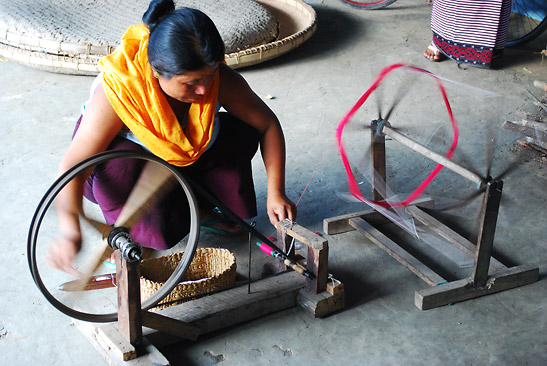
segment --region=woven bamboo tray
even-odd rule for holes
[[[269,43],[226,55],[226,63],[233,68],[239,68],[258,64],[280,56],[298,47],[313,35],[317,27],[316,12],[312,7],[301,0],[255,0],[273,13],[276,17],[280,25],[280,32],[278,40]]]
[[[37,6],[21,8],[15,0],[0,0],[0,56],[12,61],[36,68],[53,72],[82,75],[95,75],[99,72],[97,65],[100,58],[112,52],[126,28],[125,22],[138,23],[143,11],[140,2],[130,1],[113,1],[107,0],[99,1],[75,0],[55,0],[49,4],[48,13],[55,5],[55,17],[39,11]],[[271,12],[278,22],[279,28],[275,39],[265,38],[264,44],[254,45],[226,54],[226,61],[233,69],[257,64],[278,57],[297,47],[310,38],[316,29],[316,12],[302,0],[254,0]]]
[[[192,261],[183,279],[171,292],[166,298],[162,300],[154,310],[161,309],[191,300],[186,298],[207,293],[229,287],[234,284],[236,276],[236,260],[234,255],[228,249],[206,248],[198,248]],[[149,297],[160,288],[173,272],[183,255],[183,251],[171,255],[145,260],[141,263],[140,270],[141,276],[140,280],[141,294],[141,301]]]

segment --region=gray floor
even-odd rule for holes
[[[505,178],[504,197],[497,228],[495,252],[507,265],[530,264],[540,267],[540,281],[531,285],[429,311],[419,311],[413,304],[414,292],[428,286],[371,243],[352,232],[330,237],[330,272],[345,284],[347,309],[326,318],[314,320],[301,310],[294,308],[202,338],[197,343],[181,343],[163,350],[173,365],[260,365],[264,364],[287,365],[547,365],[546,273],[547,269],[546,167],[534,161],[523,162],[517,173]],[[541,97],[542,91],[533,87],[533,80],[547,81],[547,68],[539,53],[546,45],[547,35],[524,47],[508,51],[497,69],[458,68],[455,62],[429,63],[421,55],[431,36],[429,28],[430,7],[422,0],[402,0],[382,11],[360,11],[334,0],[310,1],[318,13],[318,32],[300,48],[280,59],[240,71],[260,96],[272,95],[267,102],[281,119],[287,139],[287,191],[296,202],[309,182],[309,186],[299,203],[298,223],[312,230],[321,231],[323,218],[365,209],[361,204],[349,201],[343,169],[333,137],[339,120],[367,89],[380,68],[400,61],[424,68],[444,78],[461,133],[456,160],[484,171],[489,125],[496,134],[492,173],[500,172],[516,155],[510,149],[520,136],[499,127],[504,120],[521,120],[525,113],[537,113],[527,89]],[[8,62],[0,62],[0,136],[3,152],[0,164],[1,229],[0,306],[0,363],[7,365],[98,365],[106,363],[65,315],[50,306],[34,285],[27,266],[26,243],[28,227],[37,203],[56,176],[56,167],[70,139],[72,129],[92,78],[47,73]],[[356,126],[377,117],[377,100],[386,100],[384,109],[404,91],[408,91],[390,119],[415,138],[440,152],[446,150],[451,136],[446,113],[431,78],[397,72],[387,79],[378,99],[373,96],[357,114],[346,141],[353,162],[367,149],[367,133]],[[395,193],[409,193],[432,168],[431,164],[388,141],[388,183]],[[458,199],[473,191],[469,183],[444,170],[426,192],[440,201]],[[474,235],[476,204],[439,216],[470,238]],[[258,228],[268,235],[271,230],[264,215],[265,177],[259,156],[254,163],[259,207]],[[245,270],[245,237],[230,241],[204,234],[200,246],[225,246],[237,252],[241,270]],[[455,258],[458,269],[466,264]]]

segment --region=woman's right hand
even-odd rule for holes
[[[121,129],[123,124],[111,105],[102,87],[98,87],[90,100],[72,141],[59,166],[59,174],[62,174],[76,164],[93,155],[106,150],[108,146]],[[70,181],[56,197],[56,207],[60,231],[60,237],[52,243],[47,258],[47,262],[50,266],[74,275],[79,275],[73,265],[74,260],[81,247],[81,235],[79,217],[83,212],[82,208],[83,186],[92,170],[89,170]]]
[[[81,247],[81,240],[76,238],[76,240],[65,237],[61,237],[52,243],[46,257],[46,263],[50,266],[75,276],[75,277],[79,277],[79,272],[73,267],[74,260]]]

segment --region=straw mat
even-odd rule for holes
[[[141,18],[148,5],[150,0],[58,0],[40,1],[18,0],[0,0],[0,55],[10,60],[30,66],[55,72],[94,75],[98,73],[97,62],[101,57],[110,53],[119,44],[119,40],[129,25],[141,23]],[[226,45],[226,58],[228,65],[237,68],[262,62],[278,56],[298,46],[311,36],[315,30],[316,22],[315,10],[301,0],[175,0],[176,7],[187,6],[197,8],[209,15],[216,25]]]

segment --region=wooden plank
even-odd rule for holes
[[[546,155],[547,153],[547,149],[542,146],[540,146],[536,144],[530,142],[530,143],[523,140],[517,140],[516,145],[518,146],[522,146],[532,150],[536,153]]]
[[[333,295],[326,291],[319,293],[314,293],[308,288],[302,288],[299,293],[297,299],[298,304],[314,317],[322,317],[344,308],[345,304],[345,296],[344,292],[339,292]]]
[[[142,311],[142,322],[143,326],[147,327],[169,334],[177,336],[184,339],[195,341],[200,333],[200,329],[197,327],[187,323],[152,312],[148,311]]]
[[[242,286],[160,310],[156,313],[195,325],[201,329],[201,334],[207,333],[227,327],[295,306],[298,291],[305,286],[305,277],[293,271],[290,271],[279,275],[253,282],[251,286],[251,294],[247,294],[247,286]],[[152,334],[156,331],[147,329],[144,335]]]
[[[506,121],[502,124],[502,128],[506,129],[523,134],[524,135],[543,142],[547,142],[547,132],[544,125],[540,125],[539,123],[533,124],[533,121],[526,121],[525,123],[532,126],[524,125],[520,125],[516,123],[510,121]]]
[[[481,224],[478,237],[477,252],[476,251],[474,270],[473,269],[472,279],[475,284],[482,287],[488,279],[488,273],[497,222],[498,212],[502,194],[503,184],[502,180],[495,180],[487,183],[482,206],[481,207]]]
[[[315,318],[327,315],[329,312],[329,308],[328,299],[321,293],[317,294],[312,292],[309,288],[303,288],[299,293],[297,299],[297,303],[307,312]]]
[[[371,241],[385,251],[391,256],[404,265],[420,278],[430,285],[434,286],[440,283],[446,282],[446,280],[429,268],[382,233],[367,222],[361,218],[354,218],[349,220],[351,225]]]
[[[337,294],[338,293],[344,292],[344,287],[342,283],[338,280],[334,278],[329,274],[326,291],[333,295]]]
[[[547,165],[547,150],[535,144],[533,144],[523,140],[517,140],[514,146],[518,152],[523,154],[537,162],[544,165]],[[545,143],[545,144],[547,148],[547,143]]]
[[[454,245],[470,256],[474,257],[477,249],[476,245],[472,243],[439,221],[428,214],[418,207],[414,206],[408,206],[407,210],[412,216],[434,232]],[[508,268],[492,256],[490,270],[493,272]]]
[[[107,350],[111,350],[115,353],[115,357],[124,361],[128,361],[137,357],[137,352],[135,347],[123,336],[118,329],[111,324],[107,324],[97,328],[96,332],[97,342],[101,344],[102,348]]]
[[[117,296],[118,298],[118,323],[120,333],[133,345],[137,347],[142,343],[142,330],[141,311],[140,306],[141,302],[140,297],[140,280],[138,262],[127,263],[121,256],[120,251],[116,251],[116,267],[117,265],[116,275],[118,286]]]
[[[327,315],[340,310],[344,308],[345,306],[345,292],[341,292],[333,295],[331,294],[327,295],[328,303],[328,309],[329,313],[324,315]]]
[[[294,239],[288,234],[285,227],[279,223],[276,227],[276,244],[281,251],[286,254],[290,258],[294,260],[295,258],[295,250],[294,245],[291,249],[291,243]],[[279,273],[287,271],[290,268],[282,262],[276,260],[270,265],[274,268],[274,273]]]
[[[329,235],[333,235],[355,230],[348,221],[354,218],[360,217],[368,221],[375,220],[379,220],[383,222],[391,222],[376,210],[370,209],[366,210],[324,219],[323,224],[323,231]],[[434,200],[429,197],[421,197],[408,206],[418,206],[428,208],[434,208]]]
[[[371,179],[372,191],[372,196],[373,200],[380,201],[386,197],[386,165],[385,142],[385,135],[378,135],[378,121],[376,120],[371,123],[371,145],[372,167],[372,175]]]
[[[286,221],[283,221],[276,224],[276,228],[281,231],[301,242],[309,247],[320,250],[325,248],[327,240],[305,228],[295,223],[289,226],[282,224]]]
[[[144,337],[138,357],[130,360],[124,361],[123,356],[123,352],[128,352],[129,348],[124,351],[119,347],[114,345],[117,343],[111,339],[106,341],[102,338],[98,337],[98,326],[94,323],[71,319],[74,325],[87,339],[100,355],[104,357],[108,365],[123,366],[170,366],[169,361],[161,354],[157,348]],[[112,323],[100,325],[100,327],[108,326],[111,327],[117,331],[117,327]],[[131,344],[123,338],[126,345],[135,349]],[[104,334],[111,332],[102,332]]]
[[[329,235],[333,235],[355,230],[350,224],[349,226],[349,220],[357,217],[366,218],[370,216],[382,217],[383,216],[373,209],[366,210],[352,213],[329,218],[323,219],[323,231]]]
[[[415,306],[422,310],[425,310],[486,295],[529,284],[538,281],[539,271],[538,267],[530,265],[523,265],[510,268],[497,272],[488,279],[485,286],[479,287],[474,285],[471,279],[465,279],[425,289],[415,293]]]
[[[307,270],[315,275],[313,278],[307,278],[307,286],[315,293],[319,293],[325,291],[327,286],[328,270],[328,257],[329,249],[326,242],[324,248],[320,250],[308,247],[307,262]]]
[[[457,164],[452,160],[443,155],[437,153],[422,145],[410,138],[385,125],[383,132],[390,137],[414,151],[419,153],[433,161],[443,165],[447,169],[451,170],[456,173],[476,184],[480,184],[482,181],[482,177]]]

